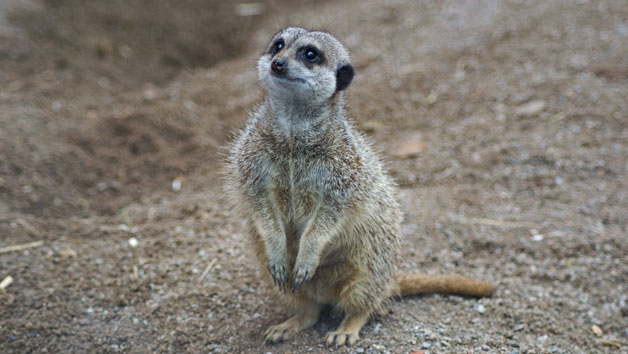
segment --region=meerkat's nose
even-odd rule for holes
[[[276,58],[278,59],[274,59],[271,64],[271,68],[274,72],[279,74],[283,73],[286,69],[286,61],[282,59]]]

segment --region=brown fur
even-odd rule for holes
[[[327,335],[327,344],[350,345],[357,341],[359,331],[373,313],[380,312],[392,296],[436,292],[481,296],[489,295],[493,288],[488,284],[460,276],[395,275],[395,265],[400,246],[401,213],[396,200],[396,185],[385,172],[380,159],[363,136],[357,132],[344,113],[343,91],[351,82],[353,71],[347,51],[336,39],[327,33],[296,28],[288,28],[277,33],[257,63],[260,81],[266,92],[266,99],[253,115],[232,146],[228,162],[230,190],[242,218],[251,223],[251,235],[260,264],[267,269],[284,301],[297,314],[283,323],[269,328],[265,333],[267,342],[279,342],[316,323],[321,308],[328,303],[337,306],[345,312],[345,317],[339,328]],[[316,62],[310,62],[306,57],[307,51],[316,51]],[[284,70],[270,69],[276,59],[280,62]]]

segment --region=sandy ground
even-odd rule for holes
[[[239,16],[243,9],[226,1],[126,1],[32,0],[0,9],[0,248],[41,240],[43,246],[0,254],[0,280],[10,275],[14,280],[0,296],[0,353],[209,352],[296,353],[307,352],[554,353],[628,353],[628,3],[624,1],[495,1],[266,1],[261,15]],[[324,348],[323,335],[339,324],[340,315],[328,310],[317,325],[296,338],[275,346],[263,345],[263,329],[289,316],[274,298],[272,287],[260,280],[263,269],[253,262],[241,221],[233,218],[221,189],[221,163],[230,132],[241,125],[261,97],[254,68],[256,56],[275,30],[290,24],[326,29],[337,35],[351,51],[358,75],[347,92],[349,114],[381,151],[400,186],[400,202],[406,214],[403,226],[404,252],[400,268],[405,271],[464,274],[493,282],[498,290],[492,298],[480,299],[435,295],[399,299],[386,314],[373,319],[361,331],[362,340],[354,348]]]

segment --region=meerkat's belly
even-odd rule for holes
[[[312,218],[320,204],[324,202],[324,193],[311,169],[303,168],[303,162],[287,160],[285,163],[278,167],[271,183],[271,194],[276,208],[275,208],[284,224],[292,229],[298,230],[303,228]]]
[[[272,196],[275,202],[276,209],[280,214],[281,219],[286,223],[293,224],[293,227],[299,228],[309,220],[317,208],[317,204],[322,202],[322,194],[315,190],[309,181],[299,180],[289,180],[284,183],[276,183],[272,191]]]

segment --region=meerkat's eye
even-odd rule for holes
[[[319,51],[316,47],[312,46],[305,46],[298,49],[296,54],[296,58],[302,61],[306,66],[310,67],[315,64],[320,64],[324,59],[324,54]]]
[[[305,50],[304,55],[307,60],[314,63],[315,62],[317,62],[319,58],[319,54],[316,50],[312,48],[309,48]]]
[[[283,49],[285,44],[284,43],[283,39],[280,39],[276,41],[275,42],[272,50],[273,54],[276,54]]]

